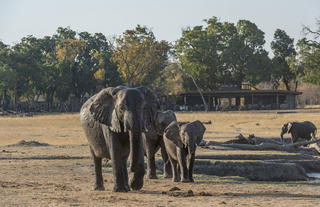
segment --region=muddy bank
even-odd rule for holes
[[[203,174],[221,176],[237,176],[244,177],[250,180],[255,181],[289,181],[308,180],[308,177],[304,168],[300,165],[293,163],[279,163],[257,162],[224,162],[216,161],[218,162],[204,161],[197,161],[197,164],[195,165],[194,172],[199,174]]]

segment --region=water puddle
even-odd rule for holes
[[[317,173],[307,173],[307,176],[314,178],[320,178],[320,173],[316,172]]]

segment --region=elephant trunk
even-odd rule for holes
[[[281,137],[281,141],[283,144],[283,138],[284,132],[281,132],[280,137]]]
[[[124,128],[129,132],[130,142],[130,154],[131,152],[130,161],[130,171],[133,172],[140,172],[140,171],[144,173],[144,154],[143,150],[142,133],[142,122],[139,118],[138,114],[131,113],[127,113],[126,115]]]
[[[188,144],[188,155],[189,161],[191,159],[192,155],[195,155],[195,145],[194,144],[190,144],[189,146]]]
[[[130,154],[131,152],[130,161],[130,171],[133,172],[143,171],[144,174],[144,155],[142,138],[141,131],[139,132],[129,131],[130,141]]]

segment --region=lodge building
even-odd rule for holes
[[[236,89],[236,87],[223,87],[218,90],[206,92],[202,92],[204,98],[207,104],[209,111],[222,110],[259,110],[263,109],[267,110],[290,109],[296,109],[296,96],[302,94],[301,92],[288,91],[282,90],[253,90],[248,87],[244,89]],[[177,100],[175,104],[175,110],[204,110],[204,105],[200,93],[197,91],[187,91],[179,94]]]

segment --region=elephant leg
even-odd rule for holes
[[[173,174],[172,181],[175,182],[179,182],[179,176],[177,166],[178,168],[178,162],[169,156],[169,160],[171,165],[172,171],[172,176]]]
[[[130,171],[133,172],[133,175],[131,179],[130,180],[130,186],[132,190],[139,190],[143,187],[143,183],[144,179],[143,178],[145,173],[144,162],[144,158],[143,143],[141,138],[140,137],[136,137],[132,140],[135,141],[136,141],[137,147],[138,148],[130,147],[132,149],[131,154],[131,158],[130,163],[131,161]],[[133,146],[133,143],[131,143],[129,144]]]
[[[123,168],[124,166],[123,160],[121,156],[121,147],[119,139],[112,132],[113,136],[110,137],[110,142],[111,149],[110,151],[112,163],[112,168],[114,183],[113,191],[116,192],[127,192],[128,190],[125,185],[125,173]]]
[[[150,179],[157,179],[156,172],[155,159],[155,155],[151,153],[147,156],[147,167],[148,165],[147,172],[147,177]]]
[[[155,147],[153,143],[152,145],[151,139],[150,141],[147,137],[146,139],[146,143],[147,147],[146,146],[147,163],[147,177],[150,179],[157,179],[156,173],[155,156],[155,151],[156,145]]]
[[[186,157],[185,153],[184,152],[181,148],[177,148],[177,157],[180,169],[181,181],[182,182],[189,182],[188,175],[188,171],[185,157]]]
[[[95,170],[95,184],[93,188],[93,190],[105,190],[103,183],[102,168],[102,158],[98,157],[96,157],[96,156],[91,148],[90,149],[91,153],[93,158]]]
[[[125,182],[125,187],[127,191],[131,191],[130,190],[128,182],[128,177],[127,164],[127,160],[125,157],[122,161],[123,178]]]
[[[298,139],[298,137],[294,134],[292,134],[291,139],[292,144],[295,143]]]
[[[172,173],[171,164],[169,160],[168,155],[166,151],[165,146],[163,140],[161,142],[161,153],[163,161],[163,177],[166,178],[172,178]]]
[[[189,158],[188,160],[188,164],[187,162],[188,166],[188,178],[190,182],[194,182],[193,175],[193,170],[195,158],[195,155],[192,155],[190,160]]]

